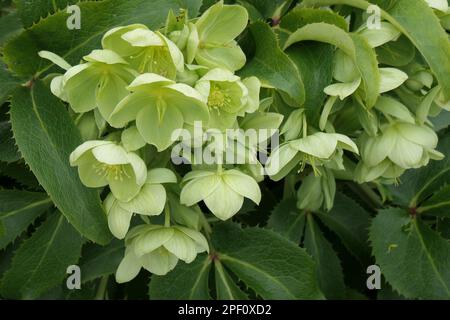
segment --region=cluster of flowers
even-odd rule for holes
[[[298,193],[298,205],[300,209],[318,210],[331,208],[334,200],[336,172],[350,172],[350,177],[360,182],[380,180],[393,182],[407,169],[426,165],[429,160],[444,157],[435,149],[438,136],[423,122],[418,121],[407,107],[389,96],[381,96],[373,111],[365,108],[359,96],[361,79],[357,68],[345,53],[338,50],[335,56],[334,79],[339,82],[324,88],[328,98],[322,112],[319,128],[308,125],[306,113],[302,106],[295,106],[286,114],[268,111],[274,100],[269,96],[260,100],[261,83],[257,77],[241,78],[234,73],[246,64],[246,56],[235,40],[248,24],[248,12],[240,5],[225,5],[221,1],[211,7],[198,18],[189,20],[186,11],[177,16],[170,12],[164,29],[152,32],[144,25],[136,24],[114,28],[103,36],[102,49],[91,51],[79,65],[72,66],[53,53],[41,50],[40,55],[66,70],[65,74],[55,76],[51,83],[51,92],[70,105],[84,141],[70,156],[70,165],[77,166],[81,181],[88,187],[99,188],[109,186],[110,191],[104,201],[109,227],[115,237],[125,239],[126,253],[116,273],[117,282],[126,282],[134,278],[142,267],[155,274],[163,275],[172,270],[180,259],[189,264],[200,253],[209,250],[208,242],[200,231],[206,220],[197,203],[203,202],[215,216],[222,220],[229,219],[239,211],[246,197],[258,205],[262,197],[258,184],[263,178],[261,172],[262,164],[223,165],[220,161],[213,165],[192,165],[190,171],[181,178],[170,162],[170,147],[174,144],[173,133],[180,129],[192,130],[195,121],[202,121],[206,129],[213,128],[221,132],[231,128],[281,128],[283,143],[272,152],[266,165],[266,172],[274,180],[280,180],[297,168],[313,167],[311,174],[304,178]],[[388,92],[406,83],[410,90],[423,91],[433,83],[432,75],[421,67],[410,78],[405,72],[392,68],[380,68],[381,78],[380,93]],[[343,105],[338,100],[349,101],[360,103],[358,117],[363,129],[355,143],[347,136],[335,132],[333,122]],[[400,33],[390,23],[382,22],[382,29],[375,32],[363,28],[358,32],[375,48],[399,37]],[[344,167],[344,150],[354,154],[353,158],[359,162],[355,168]],[[434,92],[435,101],[439,101],[439,87]],[[141,218],[142,224],[132,219],[135,214]]]

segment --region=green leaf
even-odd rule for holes
[[[280,46],[284,46],[287,39],[290,35],[298,29],[312,23],[317,23],[322,22],[334,25],[344,30],[344,31],[348,31],[349,27],[347,22],[344,17],[340,16],[339,14],[332,11],[320,9],[305,8],[301,7],[296,7],[283,17],[280,24],[279,29]]]
[[[381,16],[392,24],[406,36],[421,53],[431,68],[443,90],[446,99],[450,100],[450,68],[450,42],[447,35],[433,11],[425,1],[398,0],[396,1],[385,1],[377,3],[382,7]],[[302,2],[306,6],[325,6],[338,4],[341,5],[347,5],[366,10],[370,3],[364,0],[306,0]]]
[[[418,212],[432,215],[442,217],[450,217],[450,185],[445,185],[443,187],[422,203],[418,209]]]
[[[312,256],[316,262],[320,287],[327,299],[344,299],[346,292],[344,282],[344,278],[341,263],[337,255],[332,246],[324,236],[315,222],[312,214],[307,214],[307,226],[305,232],[305,236],[304,245],[306,249]]]
[[[410,218],[403,209],[390,208],[382,211],[374,218],[370,230],[370,236],[376,261],[380,266],[383,274],[392,287],[407,298],[434,299],[450,299],[450,243],[441,237],[428,226],[418,218]]]
[[[411,208],[416,207],[420,207],[423,200],[429,197],[443,186],[450,184],[450,157],[448,156],[450,153],[450,133],[440,139],[437,149],[446,156],[443,160],[437,161],[431,161],[427,166],[420,169],[407,171],[401,178],[401,182],[398,186],[389,188],[397,202],[403,205]]]
[[[217,298],[219,300],[248,300],[248,296],[240,289],[223,266],[218,260],[214,260],[215,272],[215,279]]]
[[[95,2],[89,1],[78,3],[81,13],[81,29],[70,30],[66,27],[66,22],[70,15],[64,11],[60,11],[42,20],[18,36],[7,43],[4,49],[4,60],[16,74],[30,76],[36,73],[41,74],[49,70],[53,64],[39,57],[37,53],[42,50],[51,51],[61,56],[72,65],[77,64],[84,55],[89,54],[92,50],[100,47],[100,42],[103,34],[113,27],[135,23],[142,23],[153,29],[164,25],[167,14],[170,9],[177,11],[178,7],[176,0],[132,0],[128,1],[116,0],[107,0]]]
[[[76,4],[80,0],[51,0],[53,1],[45,0],[14,0],[19,15],[25,27],[29,27],[40,20],[40,19],[56,12],[67,7],[67,6],[72,4]]]
[[[11,216],[18,214],[22,214],[26,213],[30,211],[44,211],[51,206],[52,203],[49,197],[44,193],[33,192],[14,190],[0,190],[0,219],[4,219]]]
[[[314,262],[303,249],[279,235],[267,229],[255,228],[242,229],[237,225],[229,223],[224,223],[215,226],[213,230],[213,245],[216,250],[219,261],[236,275],[242,281],[264,299],[320,299],[324,297],[318,287]]]
[[[273,210],[268,221],[267,227],[280,234],[290,240],[298,244],[299,244],[303,235],[305,224],[305,214],[301,212],[297,208],[296,203],[296,199],[290,198],[292,199],[286,199],[277,204]]]
[[[347,249],[352,254],[363,263],[369,262],[370,257],[370,251],[368,245],[368,230],[370,223],[370,214],[362,208],[357,202],[345,195],[337,191],[335,198],[334,206],[330,212],[324,213],[316,213],[316,216],[332,231],[337,234]]]
[[[183,8],[188,10],[188,14],[190,19],[196,18],[198,15],[201,7],[203,3],[203,0],[177,0],[177,5],[178,3],[179,8]]]
[[[55,211],[36,231],[30,238],[24,241],[13,257],[11,269],[6,272],[1,280],[0,291],[3,297],[15,299],[32,299],[37,297],[44,292],[60,283],[66,275],[66,270],[69,265],[76,264],[80,256],[83,240],[77,232],[67,221],[64,216]]]
[[[248,62],[244,68],[239,71],[239,76],[244,77],[255,76],[259,78],[264,87],[274,88],[288,95],[293,105],[297,107],[303,105],[305,98],[305,92],[302,80],[296,66],[289,58],[279,47],[275,34],[269,26],[262,22],[255,22],[250,27],[250,31],[256,44],[256,49],[255,54],[252,59]]]
[[[0,59],[0,106],[5,100],[20,83],[18,79],[14,77],[6,70],[4,65],[2,61]]]
[[[0,122],[0,161],[8,163],[14,162],[20,159],[21,157],[15,145],[11,128],[11,124],[7,121],[2,121],[4,122]]]
[[[327,96],[324,92],[324,88],[332,83],[333,62],[334,48],[328,44],[310,42],[292,46],[286,50],[287,54],[296,65],[301,74],[305,88],[305,101],[304,106],[308,119],[308,123],[318,125],[322,107]]]
[[[14,95],[11,107],[11,120],[15,139],[25,160],[55,204],[80,233],[90,240],[105,245],[111,237],[107,226],[106,219],[98,194],[96,190],[87,188],[80,182],[76,169],[71,167],[69,163],[69,154],[82,143],[79,132],[73,123],[63,104],[38,80],[31,88],[21,88]]]
[[[0,17],[0,45],[1,47],[4,43],[4,42],[8,40],[23,30],[23,27],[20,19],[17,13],[17,11],[14,11],[6,15]]]
[[[101,246],[94,244],[88,244],[83,248],[82,257],[79,264],[82,271],[81,275],[81,279],[83,283],[108,275],[114,274],[124,255],[124,242],[114,239],[111,243],[106,246]]]
[[[31,192],[15,190],[0,190],[0,222],[3,226],[3,233],[0,234],[0,249],[4,248],[18,237],[36,218],[47,210],[52,204],[48,196],[44,193]]]
[[[240,0],[239,3],[245,7],[250,6],[260,14],[262,18],[270,18],[279,19],[281,12],[280,8],[283,9],[283,4],[290,1],[282,0]],[[290,6],[288,5],[284,7],[286,9]]]
[[[153,275],[150,282],[149,289],[149,298],[155,300],[209,300],[210,298],[208,284],[209,271],[211,266],[211,260],[209,256],[205,254],[202,254],[197,257],[195,261],[189,264],[180,261],[174,270],[164,276],[159,276]]]
[[[414,45],[403,35],[396,41],[391,41],[380,47],[376,48],[377,57],[380,64],[384,64],[396,67],[400,67],[405,66],[410,63],[414,59],[416,51]]]
[[[10,163],[9,164],[4,162],[0,162],[0,176],[5,176],[10,178],[16,181],[20,185],[34,190],[41,189],[38,182],[33,174],[23,161],[18,162]]]
[[[321,22],[319,23],[311,23],[299,29],[290,35],[286,41],[284,48],[287,48],[296,43],[309,40],[323,42],[334,45],[339,48],[351,58],[354,62],[359,71],[361,77],[363,81],[366,105],[370,108],[374,106],[379,95],[380,85],[380,76],[375,52],[363,37],[356,34],[350,34],[338,27],[331,24]]]

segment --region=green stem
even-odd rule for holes
[[[105,276],[101,278],[96,294],[94,299],[97,300],[104,300],[106,292],[108,281],[109,276]]]
[[[169,204],[167,203],[164,210],[165,214],[165,227],[170,227],[170,211]]]

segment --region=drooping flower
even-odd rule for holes
[[[129,201],[137,195],[145,182],[147,177],[147,171],[145,163],[139,156],[132,152],[128,152],[122,147],[111,141],[100,141],[94,140],[85,142],[74,150],[70,156],[70,164],[73,166],[78,166],[78,172],[82,183],[88,187],[97,188],[109,185],[115,198],[125,202]]]
[[[102,40],[103,48],[115,51],[140,73],[155,73],[171,79],[175,79],[176,73],[184,71],[184,58],[182,53],[174,43],[165,37],[162,33],[149,30],[146,26],[139,24],[135,24],[127,26],[114,28],[105,34]]]
[[[203,200],[206,205],[216,217],[222,220],[227,220],[237,213],[243,205],[244,198],[248,198],[258,205],[261,199],[261,193],[257,182],[251,177],[235,169],[219,172],[214,171],[198,170],[189,172],[183,179],[184,186],[181,193],[180,199],[182,204],[190,206]]]
[[[166,150],[174,141],[172,134],[178,129],[183,128],[184,123],[192,124],[196,121],[202,121],[207,123],[209,119],[209,112],[203,98],[196,90],[189,86],[181,83],[176,83],[171,80],[156,74],[150,73],[146,73],[136,78],[127,88],[131,93],[122,100],[113,111],[109,120],[111,125],[118,128],[123,127],[130,121],[136,120],[136,127],[141,135],[147,143],[155,145],[159,151]]]
[[[388,124],[381,127],[381,134],[375,137],[371,137],[364,135],[361,139],[361,154],[364,164],[369,167],[374,167],[378,165],[386,159],[388,159],[401,168],[405,169],[418,168],[427,164],[430,159],[441,159],[445,156],[435,150],[438,142],[438,138],[435,132],[425,125],[417,125],[410,123],[399,121]]]
[[[244,115],[246,111],[250,113],[256,111],[259,105],[259,94],[261,85],[259,80],[255,77],[250,77],[242,80],[231,72],[225,69],[215,68],[210,71],[197,81],[195,88],[206,98],[210,114],[210,122],[209,124],[211,128],[216,128],[220,130],[232,127],[238,115]]]
[[[321,171],[319,175],[312,173],[304,179],[297,193],[297,207],[302,210],[316,211],[323,207],[325,210],[329,211],[333,207],[336,188],[335,179],[331,170],[326,169]]]
[[[126,87],[136,77],[137,73],[129,67],[128,63],[117,54],[110,50],[94,50],[88,55],[84,57],[85,63],[70,68],[64,75],[62,79],[58,78],[54,81],[60,81],[59,87],[63,89],[60,95],[66,98],[73,110],[78,113],[86,112],[98,108],[102,116],[107,119],[118,102],[128,94]],[[56,87],[58,83],[52,85]]]
[[[333,156],[343,149],[358,154],[358,149],[356,145],[351,139],[344,135],[335,133],[330,133],[318,132],[311,135],[295,140],[283,143],[278,148],[274,150],[269,159],[266,166],[266,172],[276,181],[281,179],[287,175],[293,168],[300,164],[303,166],[307,164],[311,165],[314,169],[333,159]]]
[[[120,264],[116,272],[116,281],[119,283],[127,282],[136,277],[142,267],[156,275],[165,275],[175,267],[180,259],[189,264],[196,258],[197,254],[205,251],[209,252],[209,247],[205,238],[200,232],[181,226],[174,226],[168,227],[148,224],[136,227],[130,231],[126,239],[126,248],[125,255]]]
[[[176,183],[177,179],[174,173],[168,169],[162,168],[156,168],[148,171],[146,180],[140,191],[134,198],[127,202],[120,201],[111,192],[104,201],[105,210],[107,214],[109,228],[115,237],[119,239],[123,239],[128,231],[133,213],[150,216],[158,215],[163,212],[167,197],[163,183]]]
[[[198,64],[213,68],[219,67],[227,69],[231,71],[235,71],[243,67],[246,61],[246,57],[242,50],[234,39],[246,28],[248,21],[248,15],[247,11],[244,7],[237,5],[225,5],[220,1],[204,12],[195,24],[191,23],[189,25],[190,33],[187,45],[187,62],[191,64],[194,59]]]

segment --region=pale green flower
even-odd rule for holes
[[[109,120],[111,125],[118,128],[123,127],[130,121],[136,120],[136,126],[140,134],[147,143],[155,145],[159,151],[164,150],[170,146],[177,137],[171,136],[176,130],[182,128],[185,123],[192,124],[196,121],[202,121],[207,123],[209,119],[209,113],[206,105],[198,91],[187,85],[174,82],[157,74],[147,73],[136,78],[127,88],[131,93],[122,100],[113,111]]]
[[[242,80],[231,72],[225,69],[215,68],[210,71],[197,81],[195,88],[202,94],[207,101],[207,105],[210,113],[210,127],[220,129],[220,130],[232,127],[235,122],[238,115],[243,115],[247,112],[251,113],[257,110],[259,106],[259,94],[261,85],[259,80],[255,77],[250,77]]]
[[[396,182],[398,177],[400,177],[405,171],[405,169],[398,166],[387,158],[377,165],[370,167],[366,165],[363,161],[360,161],[356,167],[354,172],[355,182],[362,183],[371,182],[379,178],[383,178],[387,182],[391,181]]]
[[[184,58],[182,53],[174,43],[159,32],[154,32],[150,30],[145,26],[140,24],[135,24],[127,26],[114,28],[107,32],[102,39],[103,48],[115,51],[140,73],[155,73],[171,79],[175,79],[176,73],[184,70]]]
[[[145,182],[147,177],[147,171],[145,163],[139,156],[132,152],[128,152],[122,147],[111,141],[98,141],[94,140],[85,142],[74,150],[70,156],[70,164],[73,166],[78,166],[78,172],[82,183],[88,187],[97,188],[109,185],[112,192],[117,199],[125,202],[129,201],[137,195]]]
[[[167,195],[163,183],[176,183],[177,179],[174,173],[168,169],[162,168],[148,170],[147,178],[139,193],[134,198],[127,202],[120,201],[111,192],[104,201],[105,212],[107,213],[109,229],[116,238],[123,239],[128,231],[133,213],[150,216],[158,215],[162,213],[166,203]]]
[[[107,119],[118,102],[128,94],[126,86],[136,77],[137,73],[129,67],[127,62],[114,52],[109,50],[95,50],[83,58],[88,62],[70,68],[64,75],[62,79],[57,80],[52,86],[56,88],[59,80],[62,93],[56,90],[59,94],[58,96],[63,97],[67,100],[74,111],[80,113],[90,111],[97,107],[104,118]]]
[[[205,251],[209,252],[209,247],[206,239],[200,232],[181,226],[173,226],[169,227],[154,225],[141,225],[131,230],[126,239],[127,244],[125,254],[116,272],[116,282],[121,283],[128,282],[137,276],[141,268],[145,269],[156,275],[164,275],[175,268],[179,260],[190,263],[196,258],[197,254]]]
[[[293,169],[300,164],[304,166],[309,163],[316,171],[316,166],[320,166],[329,161],[342,149],[358,154],[358,149],[356,145],[351,139],[344,135],[335,133],[330,133],[318,132],[306,137],[284,143],[274,150],[268,160],[266,167],[266,172],[270,175],[272,179],[277,181],[283,178]]]
[[[370,167],[376,167],[386,159],[388,159],[393,163],[403,169],[418,168],[427,164],[430,159],[441,159],[445,156],[435,150],[438,142],[438,138],[435,132],[427,126],[398,121],[391,124],[387,124],[381,127],[381,134],[372,138],[364,134],[361,139],[361,155],[365,166]],[[381,172],[381,168],[378,168]]]
[[[312,173],[304,179],[297,193],[297,207],[302,210],[316,211],[323,207],[328,211],[333,207],[336,188],[335,179],[331,170],[324,169],[326,170],[321,170],[319,175]]]
[[[216,217],[222,220],[227,220],[237,213],[243,205],[244,198],[248,198],[258,205],[261,199],[261,193],[257,182],[251,177],[237,170],[234,169],[220,172],[199,170],[189,172],[183,179],[184,186],[182,190],[180,199],[182,204],[190,206],[203,200],[206,205]]]
[[[246,61],[246,57],[242,50],[234,39],[246,28],[248,21],[248,13],[244,7],[237,5],[225,5],[220,1],[205,11],[195,24],[189,24],[190,33],[187,45],[187,62],[191,64],[194,59],[198,64],[213,68],[219,67],[227,69],[231,71],[235,71],[243,67]]]

